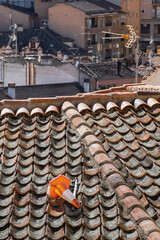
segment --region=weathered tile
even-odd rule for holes
[[[152,219],[149,235],[151,240],[154,236],[154,231],[158,231],[155,224],[159,221],[160,210],[159,191],[160,183],[159,178],[160,164],[159,160],[160,156],[159,146],[160,140],[159,123],[159,105],[154,105],[152,110],[145,102],[138,101],[134,107],[132,102],[126,103],[122,101],[121,109],[113,103],[108,105],[106,110],[104,104],[96,103],[93,108],[87,103],[83,103],[80,111],[70,102],[63,106],[65,112],[54,111],[55,107],[48,108],[46,116],[43,110],[36,107],[30,112],[23,114],[19,111],[18,116],[8,116],[5,109],[0,119],[0,195],[0,238],[5,240],[10,238],[17,239],[53,239],[57,240],[74,239],[112,239],[137,240],[141,237],[138,231],[148,231],[143,219]],[[75,179],[79,180],[76,195],[80,202],[81,207],[77,209],[64,201],[56,201],[56,205],[47,197],[46,193],[49,181],[61,174],[68,176],[71,181],[70,188],[73,192],[75,185]],[[143,223],[137,227],[135,220]],[[127,213],[130,208],[131,214]]]

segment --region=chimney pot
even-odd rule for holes
[[[13,99],[17,98],[16,97],[15,86],[17,85],[14,83],[8,83],[8,96]]]

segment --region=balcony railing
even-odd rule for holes
[[[107,22],[106,21],[105,26],[112,26],[112,22]]]
[[[160,0],[152,0],[152,4],[160,4]]]
[[[154,14],[152,14],[152,18],[155,18],[160,19],[160,15]]]
[[[154,38],[160,38],[160,33],[154,33]]]

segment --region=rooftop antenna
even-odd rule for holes
[[[10,15],[10,19],[11,25],[11,27],[13,23],[12,20],[12,6],[13,6],[11,2]]]
[[[17,57],[17,49],[18,51],[17,43],[17,39],[16,32],[17,26],[14,22],[14,24],[10,26],[10,30],[12,31],[11,35],[9,35],[9,39],[10,38],[8,42],[7,47],[10,47],[11,43],[11,42],[15,42],[16,55]]]
[[[122,34],[109,32],[103,31],[103,33],[108,33],[106,34],[115,35],[112,37],[102,37],[102,39],[120,39],[120,38],[124,39],[128,39],[127,43],[125,45],[126,48],[132,48],[132,47],[137,41],[136,56],[136,67],[135,78],[135,82],[138,83],[138,59],[139,43],[139,36],[137,36],[137,35],[133,27],[134,26],[128,25],[127,24],[127,29],[128,27],[129,34]]]

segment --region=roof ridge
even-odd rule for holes
[[[91,155],[95,161],[102,170],[105,176],[105,179],[110,182],[111,186],[113,187],[115,191],[117,196],[126,208],[130,214],[131,218],[133,218],[135,222],[137,227],[137,231],[143,232],[144,236],[148,237],[148,236],[154,232],[155,232],[160,239],[160,230],[149,215],[143,205],[137,197],[133,190],[129,187],[121,173],[108,156],[99,139],[93,134],[92,130],[87,122],[78,111],[72,103],[68,102],[64,102],[62,106],[62,110],[66,116],[68,120],[75,128],[80,137],[86,144],[89,150]],[[146,220],[150,224],[150,228],[146,230]]]

